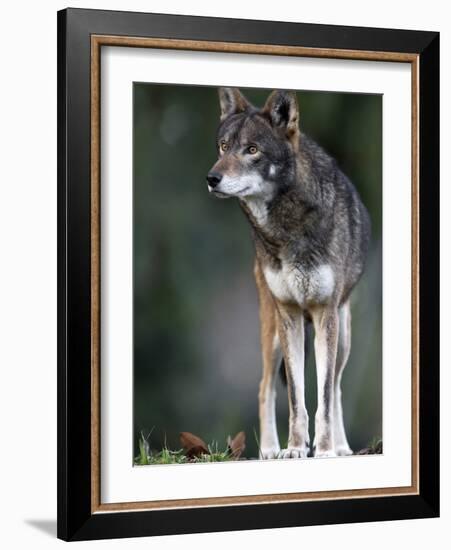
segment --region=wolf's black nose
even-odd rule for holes
[[[216,172],[210,172],[207,176],[206,178],[208,183],[211,188],[215,188],[220,182],[222,178],[222,175]]]

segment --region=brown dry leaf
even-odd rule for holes
[[[184,448],[187,456],[192,458],[193,457],[198,457],[204,454],[211,454],[206,444],[202,439],[195,435],[189,432],[180,432],[180,439],[182,447]]]
[[[369,448],[364,448],[360,450],[355,454],[361,455],[365,455],[372,454],[371,449]]]
[[[227,442],[229,451],[234,458],[237,459],[241,456],[245,449],[245,432],[241,431],[232,439],[229,435]]]

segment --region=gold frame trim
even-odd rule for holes
[[[102,513],[124,511],[257,504],[376,497],[408,495],[419,495],[419,196],[419,56],[415,54],[353,50],[346,50],[273,45],[135,37],[104,35],[91,35],[91,281],[91,513]],[[412,123],[411,150],[412,166],[412,269],[412,387],[411,391],[412,411],[412,478],[410,486],[368,489],[238,496],[137,502],[101,503],[100,494],[100,180],[100,51],[102,46],[138,47],[183,50],[308,57],[411,63]]]

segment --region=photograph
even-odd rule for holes
[[[379,94],[180,85],[145,82],[133,82],[133,439],[130,455],[134,466],[262,460],[333,458],[383,453],[382,334],[382,145],[383,95]]]

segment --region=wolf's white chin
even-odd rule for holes
[[[225,199],[234,197],[234,196],[227,193],[224,193],[217,189],[218,188],[213,188],[209,185],[207,185],[209,193],[217,198]]]
[[[249,174],[238,177],[232,177],[225,175],[218,186],[214,191],[233,197],[241,198],[259,196],[266,191],[266,183],[259,174],[255,173],[256,174]]]

